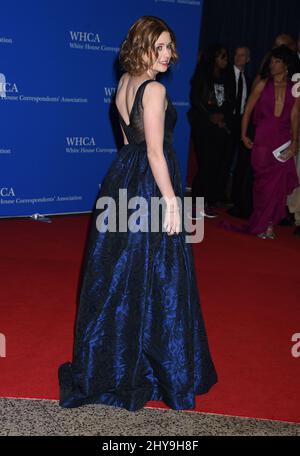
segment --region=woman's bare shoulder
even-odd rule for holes
[[[157,81],[153,80],[152,82],[146,85],[144,92],[144,98],[146,102],[150,100],[157,99],[157,100],[162,99],[164,99],[166,95],[166,90],[165,86],[161,83]]]
[[[259,75],[258,75],[253,84],[251,89],[250,96],[253,98],[258,99],[262,93],[262,92],[265,87],[268,80],[269,79],[261,79]]]
[[[120,78],[118,82],[117,90],[118,92],[120,88],[125,84],[127,84],[129,76],[128,73],[124,73]]]
[[[258,92],[262,92],[262,91],[265,87],[268,81],[268,77],[267,79],[260,79],[257,83],[254,89],[255,90]]]

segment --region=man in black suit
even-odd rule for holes
[[[245,46],[238,46],[235,51],[234,58],[234,65],[232,66],[228,75],[228,89],[234,106],[232,126],[232,138],[233,142],[230,160],[230,173],[232,177],[231,200],[234,205],[228,212],[232,215],[244,218],[248,218],[252,211],[252,191],[253,179],[250,153],[243,145],[241,141],[241,122],[245,107],[246,102],[249,95],[251,86],[250,81],[245,72],[246,66],[250,59],[250,50]]]

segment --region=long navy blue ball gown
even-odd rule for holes
[[[84,404],[99,403],[123,408],[133,411],[140,409],[150,400],[163,401],[173,409],[190,409],[195,407],[195,395],[205,394],[217,381],[217,376],[210,354],[197,290],[191,245],[185,242],[184,230],[178,235],[170,236],[161,229],[157,232],[99,232],[96,227],[96,220],[102,210],[95,209],[87,245],[76,326],[73,360],[59,367],[60,403],[61,407],[76,407]],[[98,196],[109,196],[118,201],[119,188],[127,189],[128,199],[136,195],[144,197],[149,203],[152,196],[161,197],[148,161],[143,126],[143,113],[142,100],[144,89],[151,80],[146,80],[138,88],[130,116],[129,126],[119,117],[129,143],[121,148],[104,179]],[[177,118],[177,113],[168,96],[168,103],[165,120],[164,152],[175,194],[183,198],[179,167],[172,143],[172,134]]]

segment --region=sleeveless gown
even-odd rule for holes
[[[291,113],[295,100],[292,93],[293,83],[288,79],[287,84],[284,105],[280,116],[276,117],[274,114],[275,108],[275,90],[273,78],[269,78],[255,107],[253,119],[255,126],[255,135],[253,147],[251,153],[251,161],[254,173],[253,200],[253,211],[249,220],[245,225],[239,226],[232,225],[226,221],[221,222],[221,227],[230,230],[252,234],[259,234],[265,232],[270,223],[277,225],[287,214],[287,201],[288,197],[299,184],[296,170],[295,159],[291,158],[285,162],[280,162],[273,156],[272,151],[291,139]]]
[[[163,401],[173,409],[190,409],[195,407],[195,395],[206,394],[217,381],[217,375],[211,358],[197,290],[191,245],[185,242],[184,232],[170,236],[161,230],[157,232],[99,232],[96,228],[96,220],[102,210],[94,209],[84,262],[76,324],[73,360],[59,366],[60,407],[75,407],[92,403],[99,403],[124,408],[130,411],[138,410],[151,400]],[[152,196],[161,197],[148,161],[143,126],[143,111],[142,100],[144,89],[152,80],[146,80],[138,87],[130,116],[129,125],[119,116],[129,144],[123,146],[112,163],[103,181],[98,197],[108,196],[114,198],[118,205],[119,189],[126,189],[128,198],[138,195],[149,201]],[[168,104],[165,115],[164,152],[176,196],[183,197],[179,167],[172,143],[172,134],[178,115],[167,94]]]

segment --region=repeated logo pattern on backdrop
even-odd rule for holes
[[[0,217],[4,217],[88,212],[92,210],[102,179],[121,145],[113,101],[119,75],[117,61],[120,45],[130,25],[139,17],[146,14],[162,17],[174,30],[177,37],[180,62],[162,79],[178,112],[178,120],[175,136],[175,146],[185,184],[189,136],[189,129],[186,115],[189,105],[189,83],[196,64],[202,7],[202,1],[184,0],[108,0],[45,0],[41,2],[34,0],[12,0],[3,4],[1,8],[0,53],[0,113],[1,117],[0,152]]]

